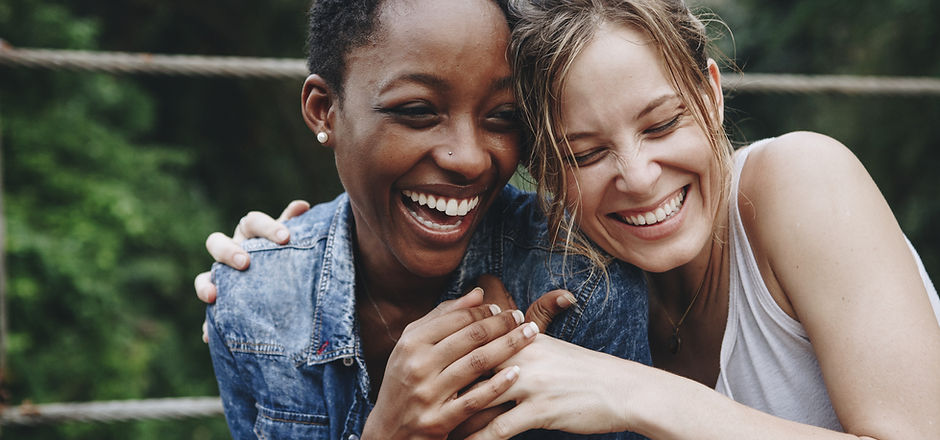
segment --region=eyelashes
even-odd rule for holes
[[[664,133],[668,131],[674,127],[679,123],[680,119],[683,115],[678,114],[669,121],[661,125],[645,130],[644,133],[651,134],[660,134]]]
[[[420,129],[434,126],[442,122],[446,118],[434,106],[423,103],[409,103],[400,106],[382,107],[374,107],[373,110],[390,118],[395,122],[416,129]],[[517,108],[511,105],[502,105],[483,117],[481,124],[484,128],[494,131],[512,131],[518,129],[520,125],[520,116]]]
[[[597,162],[606,157],[611,151],[611,146],[602,145],[581,153],[576,154],[568,157],[568,163],[573,162],[580,167],[590,165]],[[653,139],[661,138],[673,132],[680,124],[687,112],[683,112],[676,115],[664,123],[659,124],[645,130],[642,133],[649,136]]]

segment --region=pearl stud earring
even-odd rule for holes
[[[329,135],[325,132],[321,131],[316,134],[316,139],[317,139],[319,143],[324,144],[329,140]]]

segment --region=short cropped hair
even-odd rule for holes
[[[346,70],[347,54],[352,50],[368,43],[375,35],[380,24],[378,19],[379,9],[385,0],[314,0],[308,14],[307,65],[309,72],[321,76],[327,84],[338,96],[342,97]],[[505,17],[507,10],[506,0],[494,0],[499,6]]]

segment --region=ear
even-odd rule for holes
[[[707,62],[707,66],[709,81],[717,106],[718,116],[719,122],[723,124],[724,112],[724,102],[721,84],[721,75],[720,70],[715,60],[709,58]]]
[[[324,79],[318,75],[310,74],[305,81],[302,92],[302,115],[305,123],[311,131],[318,134],[322,132],[327,134],[327,139],[331,138],[338,100]],[[332,142],[328,140],[322,144],[332,149]]]

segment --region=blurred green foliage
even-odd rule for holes
[[[889,0],[881,2],[858,2],[847,0],[733,0],[701,0],[692,3],[707,6],[721,17],[731,30],[718,44],[744,72],[926,77],[940,78],[940,55],[934,43],[940,39],[940,2],[923,0]],[[731,94],[726,101],[730,129],[734,139],[741,144],[795,130],[817,131],[833,137],[848,146],[862,161],[885,196],[904,230],[921,255],[929,274],[936,279],[940,276],[940,190],[936,172],[940,164],[940,96],[853,96],[829,94],[794,95],[786,94]]]
[[[293,197],[316,202],[332,198],[341,190],[328,149],[317,146],[299,116],[300,81],[276,81],[107,75],[0,67],[0,126],[6,238],[9,324],[8,370],[2,385],[5,404],[158,397],[215,395],[216,390],[208,354],[198,335],[204,309],[192,293],[192,277],[211,263],[203,248],[204,239],[212,230],[229,230],[249,208],[276,213]],[[303,58],[306,0],[234,1],[135,0],[0,0],[0,37],[17,46],[169,53]],[[736,38],[729,54],[748,72],[940,76],[940,58],[932,47],[938,39],[940,4],[929,0],[891,0],[879,3],[830,0],[700,0],[726,20]],[[794,130],[819,130],[849,145],[867,166],[935,278],[940,271],[940,205],[934,171],[940,167],[940,102],[937,97],[851,97],[836,95],[731,95],[727,102],[732,135],[740,144]],[[0,434],[13,438],[59,439],[156,438],[227,438],[222,418],[95,424],[78,423],[36,428],[3,428]]]

